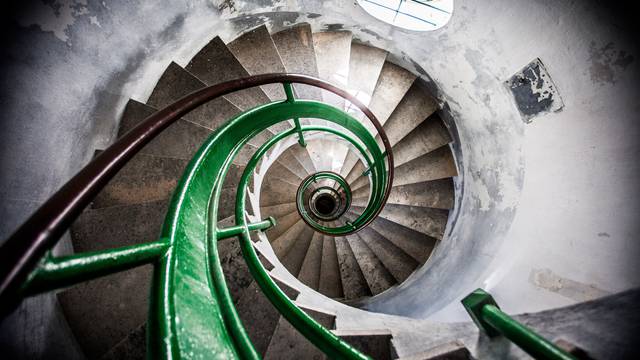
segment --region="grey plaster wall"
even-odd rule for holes
[[[0,159],[0,238],[5,238],[32,210],[89,160],[94,148],[103,147],[113,139],[120,111],[129,97],[144,101],[167,64],[173,59],[182,65],[215,34],[228,41],[247,28],[266,22],[275,30],[300,22],[310,22],[315,30],[351,30],[357,40],[390,50],[395,61],[411,68],[429,82],[450,119],[456,122],[460,146],[454,150],[461,166],[457,183],[460,197],[447,234],[431,260],[404,285],[373,300],[367,307],[376,311],[447,321],[467,319],[457,300],[479,285],[492,291],[504,309],[510,312],[541,310],[566,305],[638,286],[639,247],[635,237],[639,230],[638,165],[638,51],[625,20],[597,1],[455,1],[454,15],[448,25],[434,32],[418,33],[398,29],[377,21],[350,1],[157,1],[108,2],[81,0],[58,0],[28,4],[5,24],[1,76],[0,103],[4,111],[0,126],[3,142]],[[525,126],[504,81],[536,57],[543,61],[564,101],[563,111],[544,115]],[[40,312],[42,318],[56,313],[53,305]]]

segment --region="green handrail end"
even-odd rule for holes
[[[217,239],[220,240],[232,238],[242,233],[245,227],[238,225],[233,226],[221,229],[217,229],[216,232]],[[249,231],[266,230],[275,226],[276,222],[274,218],[270,216],[266,219],[258,222],[247,224]]]
[[[576,358],[541,336],[531,329],[522,324],[505,313],[500,309],[491,295],[482,289],[477,289],[461,301],[463,305],[478,327],[490,337],[494,337],[502,335],[517,345],[530,355],[537,359],[562,360],[576,360]]]
[[[287,101],[291,103],[295,101],[295,99],[292,85],[288,82],[284,82],[286,83],[282,83],[286,95]]]
[[[21,296],[30,296],[57,289],[64,288],[86,281],[152,263],[164,255],[169,246],[165,238],[153,242],[99,251],[82,253],[59,257],[45,257],[40,264],[31,274],[23,286],[21,292]]]
[[[498,306],[492,296],[484,290],[479,288],[474,291],[461,300],[461,302],[468,313],[476,325],[485,333],[490,337],[495,337],[501,334],[499,333],[484,321],[481,312],[482,308],[486,305],[491,305]]]

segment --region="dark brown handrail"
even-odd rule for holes
[[[197,107],[213,99],[240,90],[273,83],[298,83],[318,87],[336,94],[356,105],[370,120],[379,134],[387,153],[390,179],[393,179],[393,160],[390,144],[382,127],[372,112],[356,98],[347,92],[325,81],[306,75],[286,74],[271,74],[255,75],[210,86],[186,95],[174,103],[148,117],[124,135],[95,158],[42,205],[38,209],[0,248],[0,315],[5,315],[19,300],[15,295],[27,277],[47,251],[51,249],[82,211],[131,158],[165,129],[173,123]],[[385,204],[391,188],[390,180],[382,203]]]

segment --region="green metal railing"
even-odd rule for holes
[[[462,300],[463,305],[475,323],[487,336],[492,337],[502,335],[520,347],[525,351],[536,359],[563,360],[576,360],[576,358],[514,319],[500,310],[500,309],[491,295],[482,289],[477,289]]]
[[[312,216],[307,210],[308,205],[305,201],[305,193],[311,186],[321,180],[332,180],[336,182],[338,186],[338,191],[341,190],[344,194],[345,200],[345,204],[341,204],[342,210],[337,215],[339,216],[347,210],[350,205],[352,196],[350,187],[344,178],[338,174],[330,171],[321,171],[310,175],[301,182],[296,195],[296,206],[302,218],[309,226],[322,233],[333,236],[339,236],[358,230],[351,226],[345,227],[334,228],[323,225]],[[366,162],[370,163],[371,161],[367,158]]]

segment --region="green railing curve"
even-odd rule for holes
[[[100,154],[39,208],[0,248],[0,310],[6,316],[24,297],[56,289],[146,264],[154,264],[147,329],[148,355],[150,359],[196,358],[255,359],[259,357],[237,314],[226,283],[218,255],[217,242],[237,237],[251,274],[266,296],[283,316],[310,341],[332,358],[363,359],[367,357],[315,321],[285,296],[260,262],[250,239],[250,232],[268,229],[275,225],[276,219],[270,218],[255,222],[247,221],[246,191],[254,170],[265,154],[277,143],[290,136],[299,136],[300,145],[305,146],[304,133],[312,131],[333,134],[350,142],[368,162],[373,189],[367,208],[350,226],[339,231],[357,231],[373,220],[381,210],[389,194],[393,177],[393,159],[389,142],[380,124],[370,110],[347,92],[321,80],[304,75],[288,74],[264,74],[218,84],[192,93],[147,118]],[[238,115],[212,133],[189,163],[172,197],[167,215],[158,240],[151,243],[63,257],[52,257],[49,252],[73,221],[117,172],[144,146],[175,121],[202,104],[231,92],[278,82],[284,86],[287,99],[262,105]],[[225,177],[234,159],[249,140],[272,125],[293,120],[293,127],[275,135],[259,148],[248,163],[238,186],[235,213],[236,226],[218,228],[217,224],[220,196]],[[292,82],[316,86],[339,95],[360,108],[373,124],[383,145],[379,146],[374,136],[357,120],[343,111],[316,101],[298,100],[293,97]],[[349,134],[328,126],[300,125],[299,118],[324,120],[347,130]]]

